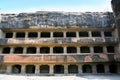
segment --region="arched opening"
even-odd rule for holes
[[[33,65],[27,65],[26,68],[26,73],[35,73],[35,66]]]
[[[82,68],[83,73],[92,73],[92,66],[90,65],[83,65]]]
[[[67,53],[77,53],[77,51],[76,47],[67,47]]]
[[[104,73],[105,72],[104,65],[100,64],[99,63],[96,67],[97,69],[97,73]]]
[[[40,73],[49,73],[49,66],[47,65],[41,65],[40,68]]]
[[[54,47],[53,49],[53,53],[63,53],[63,47]]]
[[[36,53],[36,47],[28,47],[27,49],[27,53]]]
[[[64,66],[62,65],[55,65],[54,68],[54,73],[59,74],[65,73],[64,72]]]
[[[63,37],[63,32],[54,32],[53,35],[53,37]]]
[[[21,47],[17,47],[14,49],[14,53],[20,54],[18,53],[23,53],[23,48]]]
[[[113,64],[111,64],[110,66],[109,64],[109,69],[110,73],[117,73],[117,65]]]
[[[86,46],[82,46],[80,49],[80,52],[83,53],[90,53],[90,48]]]
[[[12,73],[21,73],[21,65],[13,65],[12,68]]]
[[[76,37],[76,32],[66,32],[66,37]]]
[[[40,49],[40,53],[47,54],[45,53],[50,53],[50,48],[48,47],[41,47]]]
[[[72,74],[77,73],[78,73],[78,66],[76,65],[69,65],[68,68],[68,73],[74,73]]]
[[[9,54],[10,52],[10,47],[4,47],[2,51],[3,54]]]

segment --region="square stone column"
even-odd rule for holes
[[[26,72],[26,65],[22,65],[21,68],[21,74],[25,74]]]
[[[25,32],[25,38],[28,38],[28,32]]]
[[[106,64],[105,67],[105,73],[110,73],[109,70],[109,65]]]
[[[10,54],[13,54],[14,52],[14,48],[12,46],[10,49]]]
[[[50,72],[49,72],[52,76],[54,73],[54,65],[52,63],[50,66]]]
[[[38,40],[41,36],[41,32],[38,32],[38,38],[37,36]]]
[[[8,74],[12,73],[12,65],[8,64],[10,65],[7,65],[7,68],[6,73],[8,73]]]
[[[68,75],[66,74],[68,74],[68,65],[66,63],[64,66],[64,74]]]
[[[16,38],[16,32],[13,32],[13,38]]]
[[[35,74],[40,74],[40,66],[39,65],[35,65]]]
[[[50,38],[53,38],[53,32],[50,32]]]
[[[26,54],[27,52],[27,47],[24,47],[23,50],[23,54]]]
[[[66,38],[66,32],[63,32],[63,37]]]
[[[76,37],[79,38],[79,32],[76,32]]]
[[[40,54],[40,47],[37,47],[36,50],[36,54]]]
[[[92,37],[92,32],[90,30],[88,33],[89,38],[90,37]]]
[[[53,47],[50,47],[50,54],[53,54]]]
[[[101,31],[101,35],[103,39],[105,36],[104,35],[104,31]]]
[[[80,48],[81,47],[77,46],[77,54],[78,54],[82,53],[80,52]]]
[[[82,72],[82,65],[80,64],[78,64],[78,73],[81,74]]]
[[[107,47],[105,46],[103,46],[103,52],[106,53],[107,53]]]
[[[90,53],[94,53],[94,49],[93,46],[90,46]]]
[[[92,65],[92,71],[94,74],[97,73],[96,65]]]
[[[65,46],[64,48],[63,46],[64,54],[67,54],[67,47]]]

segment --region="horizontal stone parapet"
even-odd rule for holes
[[[120,60],[120,54],[107,54],[102,53],[98,54],[88,54],[84,55],[86,54],[72,55],[67,55],[59,54],[49,55],[45,55],[37,54],[39,55],[31,54],[23,54],[25,55],[21,54],[6,54],[2,55],[1,53],[0,58],[0,62],[9,63],[15,63],[13,62],[18,63],[72,63],[87,62],[119,62]]]
[[[33,38],[12,38],[4,39],[0,39],[0,44],[32,44],[47,43],[72,43],[70,42],[77,43],[89,43],[100,42],[104,43],[102,42],[115,42],[119,41],[115,38],[110,37],[106,38],[96,37],[94,38],[87,37],[83,38],[39,38],[41,39]]]

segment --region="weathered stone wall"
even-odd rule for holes
[[[120,38],[120,0],[113,0],[111,2],[112,4],[112,8],[115,15],[116,24],[115,24],[118,29],[119,40]]]

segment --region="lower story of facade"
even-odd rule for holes
[[[54,63],[50,64],[35,64],[25,63],[27,64],[23,63],[25,64],[19,63],[21,64],[15,63],[8,63],[10,64],[6,63],[7,64],[3,63],[0,63],[0,73],[15,74],[26,74],[41,75],[74,75],[86,73],[95,74],[101,74],[99,73],[108,74],[112,73],[119,74],[120,72],[120,63],[112,62],[102,62],[96,63],[92,62],[94,63],[73,63],[69,64],[71,63],[67,64],[68,63],[64,64],[66,63],[61,64],[63,63],[57,64],[59,63],[52,64]]]

